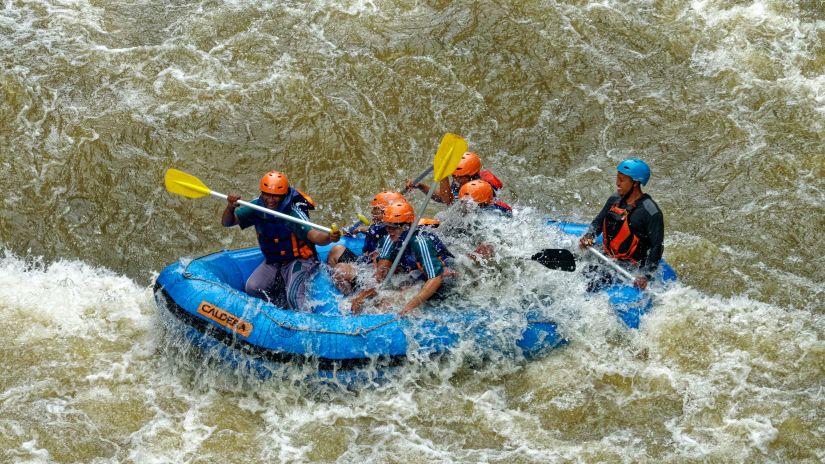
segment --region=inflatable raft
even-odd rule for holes
[[[251,367],[266,377],[272,373],[271,363],[309,363],[319,371],[326,373],[397,365],[414,353],[417,357],[432,356],[447,352],[461,343],[474,343],[479,350],[489,349],[500,355],[530,359],[566,343],[555,322],[542,315],[515,310],[504,315],[486,310],[429,308],[423,317],[398,317],[394,314],[373,314],[353,315],[339,310],[340,295],[323,266],[307,284],[312,310],[305,312],[289,310],[250,296],[243,291],[245,281],[264,258],[257,247],[242,250],[222,251],[191,260],[183,259],[165,268],[156,279],[155,296],[160,310],[178,322],[191,342],[204,350],[215,350],[222,359],[235,366],[242,365]],[[638,327],[639,319],[652,306],[651,297],[632,287],[621,285],[606,290],[618,314],[629,327]],[[583,224],[550,222],[550,225],[572,234],[583,233]],[[359,252],[362,240],[344,236],[344,245]],[[675,273],[663,262],[666,280],[675,279]],[[325,261],[330,246],[318,248],[321,261]]]

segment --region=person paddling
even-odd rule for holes
[[[337,230],[326,232],[314,229],[260,212],[246,206],[238,207],[239,195],[231,194],[227,196],[227,205],[222,215],[222,225],[227,228],[238,224],[242,230],[254,225],[257,235],[259,245],[265,259],[252,273],[245,283],[245,292],[251,296],[272,301],[281,289],[275,288],[279,275],[283,279],[286,302],[291,309],[303,310],[305,302],[305,286],[308,276],[318,268],[318,261],[315,245],[325,245],[340,240],[341,232]],[[250,203],[270,209],[305,221],[309,220],[308,211],[314,209],[314,204],[310,198],[289,185],[288,179],[283,173],[276,171],[269,171],[260,180],[260,196]]]
[[[644,161],[630,157],[618,164],[616,178],[617,192],[610,196],[600,212],[591,223],[579,242],[579,246],[584,249],[593,245],[596,237],[602,233],[604,252],[610,257],[619,261],[625,268],[643,274],[634,280],[634,286],[645,290],[649,281],[653,278],[663,254],[664,223],[662,210],[649,195],[642,192],[641,187],[647,184],[651,174],[650,168]],[[592,292],[613,284],[613,276],[600,270],[590,269],[591,280],[587,290]]]
[[[495,196],[495,189],[486,181],[480,179],[467,182],[461,188],[458,193],[458,199],[468,201],[476,205],[481,211],[499,214],[506,217],[512,217],[512,207]]]
[[[490,184],[496,191],[502,188],[503,184],[491,171],[481,170],[481,160],[475,152],[465,152],[462,157],[456,169],[452,174],[452,184],[446,177],[442,180],[438,190],[434,193],[432,197],[435,201],[449,205],[459,196],[460,188],[468,182],[475,180],[483,180]],[[425,193],[429,193],[429,186],[419,183],[414,185],[411,180],[406,180],[406,190],[415,188]]]
[[[512,218],[512,208],[502,201],[496,198],[493,187],[486,181],[478,179],[465,183],[459,191],[458,198],[463,203],[459,208],[459,213],[465,216],[473,212],[483,215],[489,214],[500,217],[507,218]],[[479,258],[484,260],[492,258],[495,254],[493,246],[489,243],[483,241],[479,243],[479,233],[486,229],[478,223],[457,228],[455,232],[477,243],[473,252],[467,255],[475,264],[480,262]]]
[[[447,262],[452,256],[443,244],[439,247],[436,237],[425,231],[416,231],[409,246],[404,252],[396,273],[413,272],[418,271],[421,279],[425,280],[424,284],[404,306],[399,313],[400,317],[410,313],[433,296],[442,286],[445,276],[448,272]],[[399,249],[414,220],[415,214],[412,205],[400,202],[388,206],[384,209],[383,220],[388,235],[383,238],[379,246],[379,254],[375,278],[376,282],[382,282],[386,276]],[[358,293],[351,301],[352,313],[360,313],[366,300],[378,294],[377,288],[368,288]]]
[[[353,289],[357,270],[355,266],[356,263],[369,263],[375,261],[378,254],[377,249],[379,241],[388,234],[383,223],[383,214],[386,207],[394,203],[406,203],[406,199],[401,193],[392,191],[384,191],[375,195],[370,204],[371,208],[372,224],[368,226],[361,224],[349,230],[349,234],[364,233],[364,241],[361,253],[358,257],[354,252],[343,245],[336,245],[332,247],[328,255],[327,263],[332,269],[333,280],[337,288],[345,294],[351,293]]]

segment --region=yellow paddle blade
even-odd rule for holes
[[[178,170],[170,168],[165,175],[165,186],[168,192],[192,198],[199,198],[210,194],[210,189],[197,178],[193,176]]]
[[[446,133],[441,141],[434,160],[434,180],[439,181],[452,174],[455,170],[463,155],[467,150],[468,146],[465,140],[456,134]]]
[[[362,214],[359,213],[358,212],[357,217],[363,224],[368,226],[371,225],[371,221],[365,216]]]

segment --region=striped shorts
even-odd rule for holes
[[[246,294],[272,302],[282,301],[284,296],[289,309],[302,311],[306,302],[306,283],[308,279],[318,268],[319,263],[317,260],[297,259],[287,263],[274,263],[270,264],[265,261],[259,265],[246,281],[245,288]],[[283,288],[277,285],[282,278]],[[278,294],[283,291],[283,295]]]

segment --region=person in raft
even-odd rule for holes
[[[609,197],[602,209],[589,226],[579,243],[582,249],[592,246],[596,236],[603,233],[603,247],[605,254],[617,260],[630,271],[642,274],[633,281],[636,287],[645,289],[649,281],[653,278],[663,254],[664,223],[662,210],[649,195],[642,192],[641,187],[647,184],[651,174],[648,165],[642,160],[631,158],[623,161],[617,165],[616,183],[617,191]],[[614,283],[613,275],[593,266],[589,271],[591,281],[588,286],[588,291],[596,291]]]
[[[258,242],[265,259],[253,272],[245,283],[245,292],[251,296],[272,301],[280,290],[277,286],[279,276],[283,279],[286,302],[290,309],[300,310],[304,308],[305,298],[305,285],[307,278],[319,265],[315,245],[325,245],[340,240],[341,232],[336,230],[330,233],[323,232],[246,207],[238,207],[239,195],[231,194],[226,197],[228,203],[222,215],[222,223],[225,228],[239,225],[242,230],[254,225],[257,234]],[[269,171],[260,179],[260,196],[251,203],[300,219],[309,221],[308,211],[315,208],[312,199],[290,186],[287,178],[283,173],[276,171]]]
[[[512,208],[508,205],[495,197],[494,189],[490,184],[483,180],[478,179],[467,182],[459,189],[458,198],[463,204],[460,209],[461,213],[465,214],[470,212],[472,208],[480,214],[491,214],[497,216],[508,218],[512,218]],[[482,242],[476,246],[474,252],[468,255],[473,262],[479,263],[479,258],[486,260],[494,257],[494,248],[488,243]],[[460,235],[466,236],[472,238],[476,235],[474,232],[477,228],[473,227],[472,230],[463,227],[458,230]]]
[[[384,191],[375,195],[370,204],[371,210],[372,224],[368,226],[363,224],[358,225],[349,230],[349,234],[363,233],[365,237],[360,256],[356,256],[354,252],[343,245],[336,245],[331,248],[328,256],[327,263],[332,269],[333,280],[337,288],[346,295],[353,291],[357,269],[355,264],[360,264],[375,262],[378,254],[377,248],[380,240],[387,235],[386,229],[382,221],[385,207],[394,203],[406,203],[406,199],[401,193],[392,191]]]
[[[447,262],[452,256],[446,248],[439,250],[433,235],[428,232],[417,230],[403,254],[396,272],[401,273],[419,272],[420,279],[425,280],[424,284],[402,308],[398,315],[407,315],[435,295],[443,286],[445,275],[449,273]],[[384,208],[383,220],[387,233],[379,245],[379,253],[375,278],[376,282],[383,282],[410,228],[415,216],[413,207],[407,203],[395,203]],[[377,288],[368,288],[358,293],[351,301],[352,313],[359,314],[366,300],[378,294]]]
[[[454,199],[459,195],[460,188],[469,181],[476,180],[483,180],[490,184],[496,192],[502,188],[503,184],[491,171],[481,170],[481,160],[475,152],[465,152],[455,170],[452,174],[452,182],[446,177],[442,180],[438,190],[434,193],[432,197],[435,201],[449,205],[453,203]],[[425,193],[429,193],[429,186],[421,183],[413,184],[409,178],[406,182],[406,189],[409,190],[415,188],[420,190]]]
[[[504,202],[496,198],[494,189],[490,183],[480,179],[466,182],[460,189],[458,193],[458,198],[463,201],[475,204],[480,211],[488,213],[498,214],[508,218],[512,217],[512,208]]]

